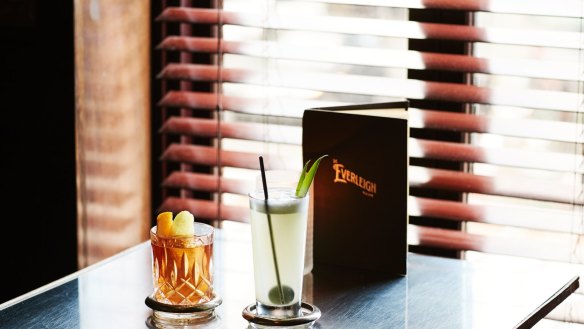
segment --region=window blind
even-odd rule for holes
[[[258,169],[257,155],[265,156],[268,169],[301,169],[301,118],[305,108],[382,101],[397,97],[409,98],[416,106],[410,109],[410,125],[413,133],[410,142],[410,214],[409,245],[465,251],[468,258],[491,254],[536,258],[580,266],[584,261],[581,238],[584,228],[582,185],[582,20],[584,5],[579,1],[545,1],[493,0],[489,1],[317,0],[223,0],[215,7],[168,5],[155,20],[163,26],[207,27],[211,32],[204,37],[180,28],[178,33],[165,33],[157,47],[165,59],[159,75],[163,91],[157,107],[164,119],[160,131],[163,141],[163,199],[160,209],[177,210],[188,208],[201,219],[247,221],[247,200],[245,195]],[[461,229],[436,228],[417,221],[418,217],[459,224]],[[584,322],[584,316],[562,311],[556,319]],[[436,21],[413,21],[412,11],[434,16]],[[448,52],[440,46],[455,43],[462,45],[463,53]],[[455,13],[469,18],[463,23],[440,18]],[[208,85],[209,90],[195,89],[180,81]],[[431,46],[411,47],[412,42],[432,41]],[[434,78],[441,75],[462,77],[459,81]],[[411,72],[430,72],[430,78],[422,79]],[[178,54],[191,54],[206,59],[200,62]],[[441,198],[441,192],[452,193],[460,198]],[[439,137],[454,132],[460,140]],[[443,109],[450,107],[461,109],[452,113]],[[576,295],[570,303],[579,303],[580,295]],[[435,167],[426,163],[447,164]]]

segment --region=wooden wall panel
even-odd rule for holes
[[[76,121],[78,216],[78,257],[79,267],[84,267],[147,239],[151,218],[150,159],[150,19],[150,2],[145,0],[75,0],[75,43]]]

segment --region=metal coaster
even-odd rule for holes
[[[306,302],[301,302],[301,309],[302,315],[297,317],[287,318],[276,318],[268,316],[258,315],[256,312],[256,304],[250,304],[243,310],[242,315],[245,319],[251,323],[267,326],[279,326],[283,327],[288,326],[295,326],[312,324],[320,318],[321,312],[319,308]]]
[[[145,323],[147,328],[152,329],[217,329],[221,328],[223,324],[221,319],[218,315],[211,318],[206,321],[204,321],[197,323],[191,323],[187,324],[183,323],[173,324],[174,323],[161,322],[157,320],[155,316],[151,315],[146,319]]]
[[[148,296],[145,300],[145,304],[152,309],[156,311],[172,313],[187,313],[206,312],[214,309],[222,304],[222,298],[215,294],[213,294],[211,300],[207,302],[202,303],[195,305],[173,305],[160,302],[155,299],[153,295]]]

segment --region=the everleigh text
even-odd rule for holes
[[[377,185],[373,182],[366,179],[360,176],[354,172],[346,169],[344,165],[340,163],[335,159],[333,162],[333,169],[335,172],[335,176],[334,183],[351,183],[359,187],[363,190],[363,194],[372,197],[377,191]]]

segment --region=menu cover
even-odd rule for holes
[[[408,145],[409,133],[407,100],[398,100],[390,102],[306,109],[303,118],[303,162],[315,160],[322,155],[328,155],[321,162],[313,183],[313,222],[314,228],[313,247],[314,269],[318,269],[318,264],[325,264],[394,275],[406,275],[407,252],[408,202]]]

